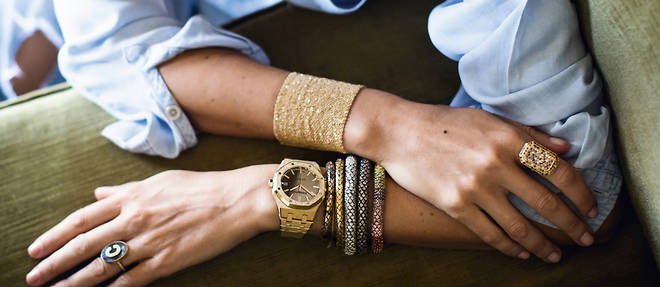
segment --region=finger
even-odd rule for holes
[[[484,211],[488,213],[507,234],[512,239],[518,243],[524,248],[543,260],[547,262],[557,263],[561,257],[561,250],[550,241],[517,210],[509,203],[504,192],[501,192],[489,197],[488,199],[478,203]]]
[[[101,200],[118,193],[122,190],[127,190],[128,188],[129,190],[132,185],[136,184],[136,182],[128,182],[126,183],[121,185],[113,186],[102,186],[95,189],[94,193],[97,200]]]
[[[571,146],[569,142],[557,137],[553,137],[534,128],[528,126],[524,126],[524,130],[528,132],[531,137],[540,144],[547,147],[553,151],[558,154],[563,154],[569,151]]]
[[[104,261],[100,258],[97,258],[83,268],[69,277],[57,283],[55,286],[95,286],[111,278],[124,271],[115,263],[109,263]],[[120,261],[122,265],[126,268],[131,265],[148,257],[145,249],[137,247],[135,242],[130,241],[126,243],[129,247],[129,251]]]
[[[558,157],[558,165],[553,173],[544,177],[547,179],[567,196],[583,216],[591,218],[595,218],[598,214],[597,202],[593,193],[577,170],[570,164]]]
[[[94,190],[94,194],[97,200],[102,200],[114,194],[118,193],[119,189],[120,188],[115,187],[104,186],[100,187],[99,187]]]
[[[110,220],[118,215],[120,211],[120,205],[115,201],[97,201],[74,212],[59,223],[36,239],[28,248],[28,252],[30,256],[36,259],[42,258],[56,250],[79,234],[86,232],[93,228]]]
[[[592,233],[584,222],[579,218],[574,213],[558,196],[531,178],[521,170],[516,170],[511,175],[506,178],[505,187],[519,197],[535,210],[542,216],[554,224],[578,244],[584,246],[592,245],[594,240]]]
[[[81,262],[99,254],[105,245],[115,240],[124,238],[125,234],[117,223],[117,221],[112,221],[96,228],[88,232],[80,234],[74,238],[41,262],[31,271],[27,274],[26,279],[27,283],[32,286],[36,286],[41,285],[51,280],[66,271],[67,271],[81,263]]]
[[[509,123],[520,128],[526,132],[532,138],[539,143],[547,147],[553,151],[558,154],[563,154],[569,151],[571,146],[569,142],[563,139],[556,137],[551,136],[545,133],[534,128],[520,123],[515,121],[500,117],[500,118]]]
[[[110,287],[144,286],[154,281],[159,278],[164,277],[172,273],[171,270],[163,269],[159,258],[155,257],[142,261],[134,268],[123,274],[113,281],[109,286]]]
[[[526,259],[529,257],[529,253],[522,247],[513,241],[505,234],[480,210],[475,206],[470,207],[463,214],[459,215],[456,219],[462,222],[485,243],[506,255],[522,259]]]

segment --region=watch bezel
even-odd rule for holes
[[[309,208],[319,203],[323,198],[325,194],[325,180],[318,164],[314,162],[298,161],[293,161],[287,162],[276,171],[273,180],[273,188],[272,192],[278,197],[278,199],[288,207],[297,208]],[[319,186],[320,191],[311,199],[308,201],[303,202],[292,199],[285,194],[281,186],[281,178],[284,173],[289,170],[298,167],[306,168],[311,171],[316,177],[321,179],[321,183]]]

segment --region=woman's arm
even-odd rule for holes
[[[517,163],[517,156],[524,143],[534,140],[560,153],[568,150],[568,144],[516,123],[504,120],[484,111],[414,103],[388,93],[371,89],[363,89],[356,98],[347,120],[344,133],[344,147],[350,152],[373,160],[383,165],[398,184],[447,213],[491,245],[509,256],[517,256],[527,250],[550,262],[558,262],[561,252],[543,233],[508,202],[505,194],[512,192],[525,201],[540,214],[552,222],[577,243],[586,246],[593,244],[593,236],[587,226],[554,194],[525,174]],[[159,66],[159,70],[169,89],[197,128],[212,133],[248,137],[273,138],[273,113],[276,96],[288,72],[256,62],[236,52],[226,49],[201,49],[186,52]],[[575,169],[564,161],[560,161],[557,171],[546,178],[562,190],[575,204],[583,215],[595,218],[597,211],[593,195]],[[484,212],[492,217],[502,229],[487,217]]]
[[[16,63],[21,72],[10,80],[12,86],[16,94],[20,95],[40,88],[54,71],[57,65],[57,56],[58,48],[40,31],[35,31],[32,35],[27,38],[20,46],[16,54]]]
[[[124,266],[137,265],[119,276],[110,286],[140,286],[188,267],[210,259],[229,250],[259,233],[279,230],[277,207],[267,183],[279,166],[275,164],[266,164],[219,172],[166,171],[139,182],[133,182],[118,186],[98,188],[94,193],[98,201],[75,212],[35,240],[27,250],[31,257],[38,259],[45,258],[26,277],[27,284],[39,287],[91,257],[98,257],[93,261],[61,282],[50,282],[60,286],[92,286],[111,278],[122,271],[115,264],[105,263],[97,256],[105,245],[116,240],[123,240],[129,245],[129,252],[121,261]],[[387,243],[397,243],[448,248],[487,248],[476,235],[460,223],[421,199],[405,191],[392,180],[387,180],[386,185],[385,218],[385,239]],[[318,212],[309,234],[319,234],[322,212]]]

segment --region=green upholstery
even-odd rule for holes
[[[260,163],[276,163],[286,156],[322,161],[333,158],[334,154],[279,146],[277,142],[206,135],[201,135],[199,145],[173,160],[133,154],[121,150],[99,135],[100,130],[114,119],[70,89],[57,90],[0,108],[0,251],[0,281],[3,286],[24,285],[24,276],[37,262],[28,257],[26,248],[37,236],[76,209],[94,201],[93,190],[96,186],[117,184],[144,178],[165,169],[224,170]],[[658,283],[657,270],[640,225],[624,196],[622,201],[626,210],[622,224],[611,241],[591,248],[566,248],[561,264],[550,265],[535,259],[524,261],[508,258],[494,251],[441,250],[402,246],[388,246],[382,256],[344,257],[336,249],[326,249],[316,237],[299,240],[282,238],[276,233],[262,234],[209,261],[158,281],[155,285],[169,286],[278,285],[290,284],[301,285],[499,285],[525,286],[604,285],[654,285]],[[442,57],[431,45],[426,32],[426,17],[437,0],[419,0],[403,5],[384,1],[370,1],[358,12],[349,16],[326,15],[282,5],[233,24],[232,29],[256,41],[268,52],[274,65],[298,71],[352,81],[387,90],[413,100],[431,103],[447,103],[458,87],[456,64]],[[637,181],[627,178],[633,191],[658,191],[658,185],[648,172]],[[636,169],[629,161],[642,143],[623,140],[626,168]],[[639,116],[627,109],[633,109],[613,100],[614,108],[623,107],[616,115],[621,119],[624,112],[631,117],[618,123],[620,130]],[[606,75],[612,93],[620,91],[611,86],[619,83],[618,72]],[[634,96],[651,101],[651,91],[639,88]],[[643,136],[627,129],[622,135]],[[596,53],[599,59],[607,57],[605,52]]]
[[[660,177],[658,172],[660,168],[660,80],[660,1],[632,1],[582,0],[579,5],[587,38],[607,84],[610,100],[614,113],[619,143],[619,153],[631,199],[640,218],[655,256],[656,262],[660,262]]]

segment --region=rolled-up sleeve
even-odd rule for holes
[[[87,98],[118,119],[103,130],[102,134],[121,148],[134,152],[173,158],[183,150],[195,145],[197,140],[193,127],[168,89],[158,70],[158,65],[187,50],[205,47],[223,47],[235,49],[259,62],[268,64],[268,58],[259,46],[243,37],[213,25],[202,16],[194,16],[184,21],[178,20],[171,1],[159,0],[138,1],[120,0],[88,1],[55,0],[55,11],[65,40],[58,58],[61,71],[69,83]]]

